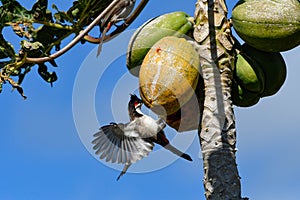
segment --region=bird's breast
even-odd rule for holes
[[[138,132],[140,133],[141,137],[146,137],[144,138],[152,137],[156,137],[157,133],[159,132],[161,128],[160,127],[154,119],[146,115],[139,117],[138,121],[139,126],[138,127],[139,131]]]

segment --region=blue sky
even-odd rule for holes
[[[89,142],[93,133],[97,131],[98,126],[114,121],[127,121],[127,111],[126,106],[129,93],[137,89],[137,79],[128,75],[122,48],[112,48],[125,43],[132,32],[128,31],[112,41],[104,45],[102,55],[118,55],[110,62],[102,57],[95,59],[97,45],[87,44],[83,45],[79,44],[62,57],[56,60],[60,67],[53,69],[57,72],[59,79],[52,88],[39,77],[35,67],[22,84],[29,99],[23,100],[16,92],[12,92],[7,84],[0,96],[2,107],[0,119],[1,130],[0,139],[0,199],[93,199],[105,199],[110,200],[125,199],[204,199],[202,181],[202,161],[199,155],[199,144],[195,132],[182,133],[179,137],[184,144],[175,144],[181,149],[187,149],[187,153],[195,160],[191,163],[181,159],[175,161],[170,153],[158,148],[148,158],[132,167],[132,172],[147,171],[153,167],[161,169],[146,173],[127,173],[120,181],[115,182],[119,172],[96,159],[91,153]],[[237,162],[242,184],[242,194],[253,199],[275,200],[284,199],[295,200],[300,198],[298,181],[300,177],[299,169],[300,165],[299,148],[300,134],[299,101],[300,97],[298,85],[300,70],[298,63],[300,52],[299,47],[283,54],[288,67],[288,75],[285,84],[277,94],[271,97],[264,98],[256,105],[250,108],[235,108],[238,136],[237,151]],[[130,29],[136,28],[151,17],[170,12],[181,10],[193,15],[195,0],[166,0],[164,1],[150,1],[146,8],[132,25]],[[173,139],[176,132],[168,128],[167,133],[168,137]],[[49,3],[55,3],[62,8],[68,8],[57,0]],[[34,1],[21,1],[30,8]],[[18,42],[13,36],[6,36],[11,40]],[[228,1],[230,11],[232,7],[233,1]],[[106,68],[100,67],[105,64]],[[164,166],[168,162],[172,163]]]

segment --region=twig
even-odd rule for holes
[[[114,0],[104,11],[99,14],[97,18],[95,18],[91,24],[84,30],[77,35],[70,43],[60,50],[51,55],[46,57],[34,58],[27,57],[26,59],[26,63],[41,63],[53,60],[67,52],[69,50],[81,40],[88,32],[92,30],[92,28],[98,24],[103,17],[109,13],[111,9],[119,3],[119,0]]]
[[[50,61],[55,59],[62,55],[72,48],[75,45],[82,39],[84,39],[92,43],[99,43],[101,39],[102,38],[93,38],[93,37],[88,35],[88,34],[92,29],[94,27],[99,24],[100,20],[108,14],[112,8],[114,8],[119,2],[119,0],[114,0],[103,12],[99,14],[87,28],[79,33],[70,43],[60,50],[51,55],[46,57],[34,58],[27,57],[26,59],[26,63],[42,63]],[[104,41],[108,41],[115,37],[118,34],[126,29],[136,18],[144,8],[149,1],[150,0],[142,0],[138,6],[131,15],[127,18],[125,22],[109,35],[105,36]]]

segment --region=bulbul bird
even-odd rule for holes
[[[141,107],[144,102],[135,95],[131,95],[128,105],[128,109],[130,120],[131,121],[125,124],[121,123],[111,123],[100,128],[98,132],[94,134],[95,139],[92,142],[96,155],[100,155],[100,159],[105,159],[106,162],[119,163],[126,164],[117,179],[118,180],[125,174],[130,165],[147,156],[153,149],[155,143],[160,145],[177,155],[187,160],[192,161],[191,157],[172,146],[166,137],[163,130],[166,126],[165,122],[161,119],[156,120],[141,112]]]
[[[99,56],[101,51],[104,38],[106,34],[110,29],[112,26],[113,25],[120,21],[125,20],[127,16],[131,13],[134,7],[136,0],[120,0],[118,4],[113,8],[101,22],[100,27],[101,35],[101,39],[98,48],[97,53],[97,57]]]

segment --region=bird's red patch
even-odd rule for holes
[[[138,102],[134,102],[134,106],[136,107],[140,104]]]
[[[110,30],[110,29],[113,24],[114,23],[110,22],[107,24],[107,29]]]

